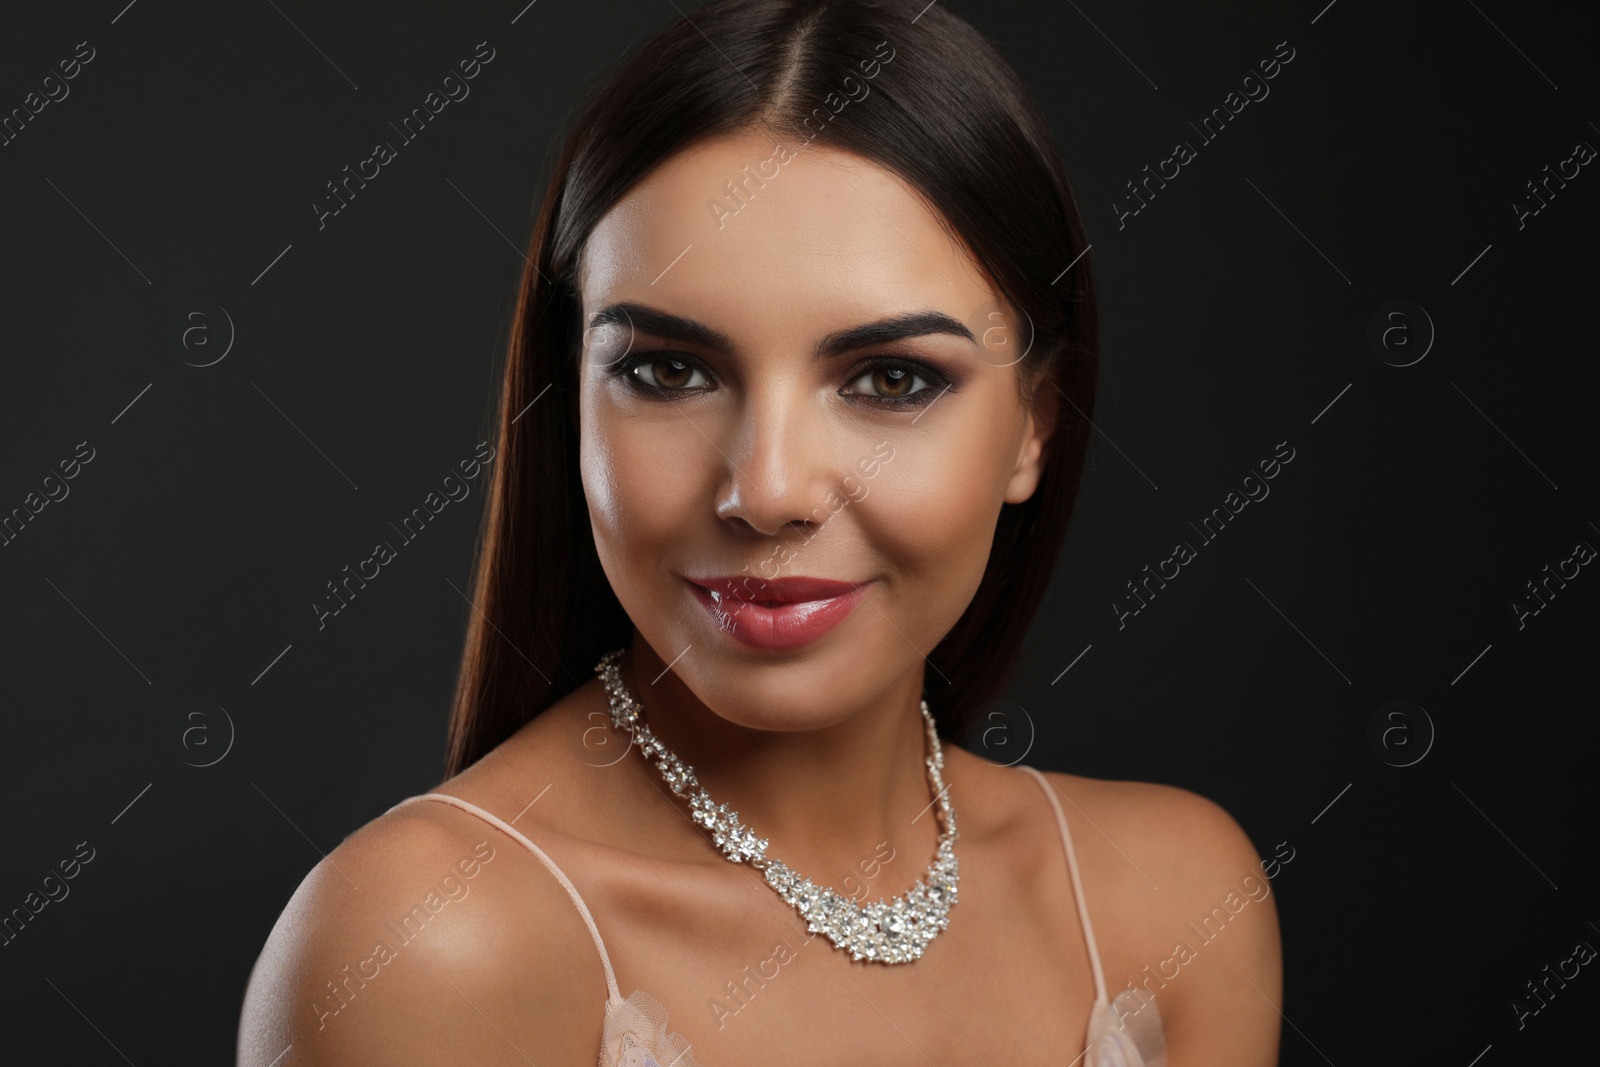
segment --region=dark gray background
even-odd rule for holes
[[[1234,5],[1230,13],[1084,2],[951,4],[1000,42],[1049,113],[1086,218],[1103,299],[1104,371],[1090,464],[1069,545],[988,754],[1052,769],[1174,783],[1213,797],[1237,816],[1266,857],[1285,841],[1295,857],[1273,880],[1286,944],[1283,1063],[1530,1063],[1576,1051],[1600,1000],[1589,966],[1519,1031],[1511,1001],[1582,940],[1596,946],[1594,656],[1600,580],[1591,564],[1520,630],[1510,602],[1582,539],[1600,547],[1594,466],[1593,246],[1600,182],[1591,163],[1519,231],[1512,201],[1581,140],[1598,147],[1594,14],[1478,0],[1407,11],[1376,2]],[[483,440],[525,237],[554,128],[588,80],[677,13],[669,2],[393,5],[113,1],[0,8],[0,112],[9,112],[85,39],[97,55],[0,155],[4,220],[0,398],[0,514],[10,513],[83,440],[96,458],[1,551],[0,914],[9,914],[80,841],[96,850],[70,887],[0,950],[0,1058],[92,1063],[229,1063],[246,974],[283,903],[319,855],[394,802],[438,781],[480,495],[451,506],[320,633],[309,604]],[[321,232],[312,201],[484,39],[496,59]],[[1297,457],[1197,560],[1120,630],[1110,604],[1284,440]],[[1401,769],[1382,762],[1366,738],[1373,710],[1396,698],[1425,707],[1437,734],[1422,761]],[[1365,340],[1369,315],[1391,299],[1424,307],[1438,338],[1417,365],[1387,366]],[[188,367],[166,340],[172,314],[192,299],[225,307],[238,337],[220,364]],[[193,699],[224,707],[237,732],[226,758],[188,767],[168,738],[175,714]],[[1298,54],[1212,145],[1189,130],[1283,40]],[[1120,231],[1111,204],[1183,138],[1199,156]],[[205,735],[219,752],[226,728],[214,712]]]

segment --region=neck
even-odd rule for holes
[[[690,767],[714,801],[737,811],[743,824],[768,841],[768,854],[819,883],[850,894],[891,855],[915,860],[895,864],[893,874],[866,885],[863,901],[905,891],[932,857],[940,826],[925,761],[928,755],[925,723],[920,711],[922,670],[893,679],[866,703],[824,726],[789,730],[755,729],[735,723],[707,708],[637,633],[619,668],[628,693],[644,707],[643,719],[665,747]],[[684,805],[666,787],[655,767],[631,756],[630,761],[680,810]],[[683,828],[704,838],[704,831]]]

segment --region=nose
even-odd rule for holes
[[[825,418],[809,400],[796,396],[793,387],[774,386],[748,394],[723,452],[725,472],[716,497],[717,516],[766,536],[776,536],[787,529],[814,530],[830,517],[829,498],[836,493],[837,472],[831,460],[831,442]]]

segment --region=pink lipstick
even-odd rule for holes
[[[869,582],[852,582],[800,576],[762,580],[746,574],[686,579],[690,591],[724,632],[746,645],[760,649],[783,650],[801,647],[825,635],[851,613]]]

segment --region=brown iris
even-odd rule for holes
[[[873,371],[872,384],[881,396],[893,398],[908,395],[910,385],[914,380],[914,375],[906,369],[897,367],[880,367]]]
[[[675,359],[658,359],[650,363],[656,384],[665,389],[674,389],[682,387],[692,375],[693,369],[685,362]],[[662,373],[662,367],[672,368],[666,373]]]

